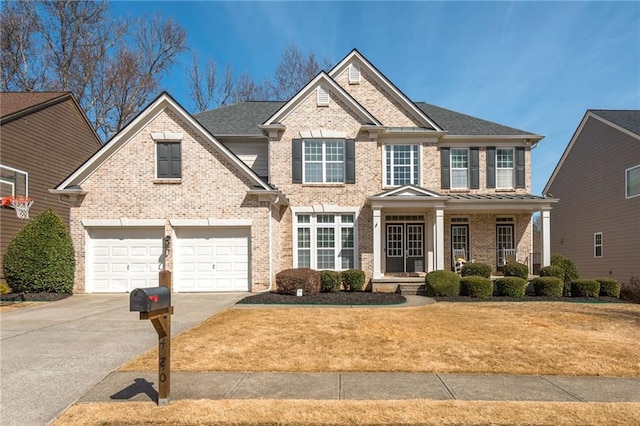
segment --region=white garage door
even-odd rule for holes
[[[249,240],[250,230],[246,228],[219,228],[200,227],[196,228],[176,228],[176,234],[174,264],[174,291],[193,292],[232,291],[249,291]]]
[[[88,230],[90,240],[87,259],[87,292],[127,292],[137,288],[153,287],[158,285],[158,272],[164,268],[164,258],[162,241],[164,234],[164,228],[124,228],[93,228]]]

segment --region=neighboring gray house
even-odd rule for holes
[[[633,277],[640,278],[640,110],[588,110],[577,129],[544,189],[544,193],[559,199],[553,210],[553,225],[551,229],[551,250],[567,257],[575,263],[584,278],[612,277],[623,283]]]

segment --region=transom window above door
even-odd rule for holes
[[[315,140],[305,140],[303,142],[303,165],[304,183],[344,183],[345,179],[345,142],[343,139]]]
[[[420,162],[419,145],[384,145],[384,159],[385,163],[384,172],[384,178],[385,186],[400,186],[410,184],[419,186],[420,178]]]

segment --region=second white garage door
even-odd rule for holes
[[[198,227],[196,228],[176,228],[176,240],[174,246],[174,291],[189,292],[237,291],[249,291],[249,248],[250,228],[220,228]]]

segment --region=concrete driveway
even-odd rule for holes
[[[0,425],[42,425],[50,422],[120,365],[157,344],[157,335],[150,321],[140,321],[137,313],[129,312],[129,294],[112,295],[74,295],[67,299],[35,307],[6,312],[0,315],[1,410]],[[172,335],[175,336],[234,304],[249,293],[177,294],[172,295],[175,312],[172,318]]]

